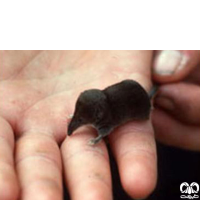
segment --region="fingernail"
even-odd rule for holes
[[[166,97],[158,96],[154,99],[154,103],[155,107],[157,106],[162,108],[166,110],[173,111],[175,109],[175,105],[173,101],[170,99]]]
[[[162,50],[164,51],[160,51],[156,56],[154,62],[154,73],[161,75],[170,75],[175,73],[179,71],[185,67],[189,59],[189,57],[182,53],[183,52],[172,50]]]

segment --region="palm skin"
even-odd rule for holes
[[[66,138],[69,116],[73,113],[76,100],[80,92],[86,89],[95,88],[101,89],[127,78],[134,79],[141,83],[146,89],[150,89],[150,68],[151,52],[142,53],[138,51],[70,51],[30,51],[10,52],[6,51],[0,53],[3,59],[0,65],[2,71],[0,75],[0,141],[0,153],[0,160],[2,164],[0,170],[0,190],[6,191],[0,195],[0,199],[15,199],[19,196],[23,199],[62,199],[62,172],[64,172],[66,184],[72,199],[112,199],[112,187],[108,154],[105,143],[101,142],[95,146],[88,146],[87,143],[90,138],[95,136],[94,130],[84,127],[76,131],[74,135]],[[123,187],[132,197],[141,198],[146,196],[154,189],[156,181],[156,155],[155,144],[151,123],[147,122],[132,122],[118,128],[109,138],[111,147],[118,164],[120,174]],[[15,148],[15,156],[12,155]]]

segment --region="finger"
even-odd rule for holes
[[[174,84],[164,85],[160,87],[158,92],[154,101],[155,106],[156,106],[163,109],[178,119],[185,123],[190,124],[194,124],[199,125],[200,119],[200,103],[199,105],[200,99],[200,87],[196,85],[187,83],[176,83],[178,84]]]
[[[63,143],[61,148],[64,166],[65,174],[65,180],[72,200],[86,199],[105,200],[112,199],[111,186],[111,176],[109,162],[108,153],[105,145],[103,141],[97,144],[92,146],[87,143],[93,137],[95,137],[94,131],[86,127],[83,127],[74,132],[73,136],[67,138]]]
[[[136,123],[132,123],[134,122],[122,126],[112,133],[110,137],[110,141],[112,149],[118,164],[122,185],[129,195],[135,198],[143,198],[149,195],[153,190],[155,186],[157,177],[155,141],[154,142],[153,132],[152,128],[149,122],[147,123],[144,122]],[[149,90],[151,85],[150,82],[150,67],[152,55],[152,52],[150,51],[143,52],[133,51],[133,55],[135,55],[137,59],[133,63],[132,67],[133,71],[132,78],[142,84],[145,89]]]
[[[18,183],[14,167],[13,153],[14,147],[14,138],[12,129],[8,123],[7,121],[0,117],[0,199],[3,200],[15,200],[18,198],[19,190]]]
[[[59,149],[57,144],[51,136],[40,133],[26,133],[18,139],[16,149],[16,164],[17,170],[19,177],[21,186],[21,190],[22,200],[33,200],[37,199],[60,200],[62,199],[62,188],[61,163],[61,159]]]
[[[120,127],[110,135],[110,142],[112,150],[117,161],[120,176],[123,187],[130,196],[138,199],[147,197],[153,190],[155,188],[157,176],[157,169],[156,165],[157,161],[156,154],[156,150],[153,131],[152,127],[149,121],[147,122],[131,122]]]
[[[194,51],[196,50],[191,51],[187,50],[178,51],[172,50],[173,51],[164,50],[162,51],[156,51],[155,56],[153,63],[153,79],[156,81],[161,83],[172,82],[180,80],[187,76],[196,66],[200,61],[200,51]]]
[[[185,149],[196,150],[200,150],[200,127],[198,126],[188,126],[184,123],[180,123],[180,121],[174,119],[164,111],[159,109],[155,109],[152,116],[154,128],[155,129],[156,137],[158,140],[168,145],[173,146],[179,147]]]

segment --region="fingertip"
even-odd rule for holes
[[[154,189],[156,185],[157,178],[156,173],[154,167],[153,168],[146,165],[144,165],[144,163],[139,161],[132,164],[128,169],[124,171],[124,175],[122,177],[122,184],[126,192],[132,197],[136,199],[142,199],[147,197],[151,194]]]
[[[153,79],[156,81],[161,83],[172,82],[180,80],[188,75],[196,66],[199,62],[200,55],[199,51],[191,50],[192,51],[186,50],[180,50],[182,51],[174,50],[163,50],[161,51],[156,51],[153,63],[152,74],[153,72]]]
[[[150,194],[154,189],[156,184],[157,178],[157,159],[156,148],[152,126],[151,126],[150,122],[131,122],[127,124],[118,128],[115,133],[111,138],[111,147],[117,162],[122,185],[126,192],[133,198],[139,199],[144,198],[150,195]]]

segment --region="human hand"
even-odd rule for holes
[[[93,146],[87,145],[88,140],[95,136],[95,132],[90,128],[83,127],[79,129],[70,137],[66,138],[68,117],[73,113],[75,102],[80,92],[86,89],[95,88],[102,89],[121,80],[130,78],[140,82],[146,90],[150,90],[150,68],[152,55],[152,51],[37,51],[5,51],[0,53],[1,61],[0,66],[1,70],[0,79],[0,143],[0,192],[0,200],[17,199],[20,190],[20,198],[24,200],[48,199],[49,200],[62,199],[62,172],[64,172],[66,184],[72,199],[112,199],[112,188],[110,167],[107,149],[103,141]],[[156,152],[153,129],[149,120],[142,122],[130,122],[120,127],[109,136],[110,145],[117,162],[122,185],[127,193],[134,198],[143,198],[150,194],[155,187],[157,174],[156,163]],[[15,157],[12,156],[15,148]]]
[[[186,149],[195,150],[200,150],[200,103],[200,51],[162,51],[157,53],[154,61],[153,68],[153,76],[154,80],[162,84],[159,88],[158,94],[154,100],[155,106],[152,117],[156,136],[157,139],[166,144]]]

